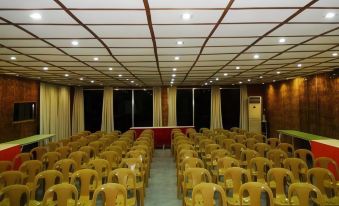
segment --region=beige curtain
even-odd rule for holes
[[[61,139],[70,136],[70,96],[69,87],[60,87],[56,85],[41,83],[40,86],[40,134],[56,134],[56,140]]]
[[[103,101],[102,114],[101,131],[104,131],[108,133],[114,131],[114,126],[113,107],[113,88],[111,87],[105,87],[104,90]]]
[[[153,126],[156,127],[162,126],[162,114],[161,97],[161,87],[157,87],[153,88]]]
[[[210,124],[210,128],[211,130],[219,128],[223,128],[222,119],[221,106],[220,87],[218,86],[212,86],[211,91],[211,111]]]
[[[242,85],[240,88],[240,122],[239,126],[240,128],[245,130],[248,131],[248,100],[247,87],[246,85]]]
[[[177,126],[177,121],[176,108],[176,104],[177,88],[175,87],[169,87],[167,91],[168,97],[168,126]]]
[[[58,111],[57,132],[56,132],[58,140],[59,139],[61,139],[69,137],[71,133],[70,113],[70,91],[69,87],[62,86],[64,87],[59,87],[58,107]]]
[[[78,133],[82,131],[84,131],[84,103],[83,88],[77,87],[76,86],[74,93],[72,115],[72,133],[73,135]]]

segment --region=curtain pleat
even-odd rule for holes
[[[102,114],[101,131],[104,131],[108,133],[114,131],[114,126],[113,107],[113,88],[111,87],[106,87],[104,88],[103,105],[102,110]]]
[[[216,86],[213,86],[211,89],[211,115],[210,128],[211,130],[219,128],[223,128],[222,119],[221,102],[220,91],[220,87]]]
[[[154,127],[158,127],[162,126],[162,115],[161,98],[161,87],[156,87],[154,88],[153,89],[153,125]]]
[[[40,83],[40,134],[56,134],[56,139],[61,139],[70,136],[70,94],[69,87],[61,87],[54,85],[44,83]]]
[[[72,133],[73,135],[78,133],[82,131],[84,131],[84,103],[83,88],[77,87],[76,86],[74,93],[72,115]]]
[[[168,126],[177,126],[177,122],[176,107],[177,87],[169,87],[168,90]]]
[[[240,88],[240,122],[239,126],[240,128],[245,130],[248,131],[248,100],[247,87],[246,85],[242,85]]]

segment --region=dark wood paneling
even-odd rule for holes
[[[162,89],[162,95],[161,93],[162,101],[162,125],[164,126],[168,126],[168,96],[167,89],[168,88],[164,87]]]
[[[267,114],[270,127],[270,136],[277,136],[276,130],[281,129],[293,129],[339,139],[339,103],[339,81],[337,76],[333,76],[331,72],[326,74],[322,74],[310,76],[306,78],[297,78],[290,80],[274,83],[267,86],[266,91]]]
[[[39,121],[39,82],[32,80],[14,77],[2,75],[0,75],[0,125],[0,142],[5,142],[24,137],[33,135],[38,133]],[[26,102],[24,101],[37,102],[37,112],[35,121],[30,121],[19,123],[13,123],[13,118],[14,102]]]

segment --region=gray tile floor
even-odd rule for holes
[[[170,149],[163,150],[156,150],[153,157],[153,161],[151,165],[151,177],[149,180],[149,184],[147,190],[146,188],[145,206],[181,206],[181,200],[177,199],[176,194],[176,169],[174,160],[171,155]]]

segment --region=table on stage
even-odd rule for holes
[[[333,139],[327,137],[311,134],[293,130],[277,130],[279,134],[279,139],[283,142],[287,142],[296,145],[296,142],[302,140],[306,141],[310,144],[308,145],[307,145],[311,150],[314,155],[315,158],[320,157],[329,157],[335,160],[339,166],[339,140]],[[293,137],[289,139],[285,137]],[[337,175],[337,179],[339,178]],[[286,140],[288,141],[283,141]],[[297,146],[296,149],[298,148]]]
[[[41,135],[34,135],[29,137],[23,138],[8,142],[0,144],[0,160],[5,160],[12,161],[13,158],[22,151],[22,147],[34,143],[39,143],[39,145],[44,145],[51,141],[55,141],[54,138],[55,138],[55,134],[43,134]]]
[[[170,147],[171,143],[171,133],[172,129],[176,128],[181,129],[184,134],[188,128],[194,128],[194,126],[169,126],[167,127],[132,127],[129,129],[134,130],[135,130],[136,134],[136,138],[140,135],[142,131],[146,129],[150,129],[154,131],[154,136],[155,146],[156,148],[165,147]]]

